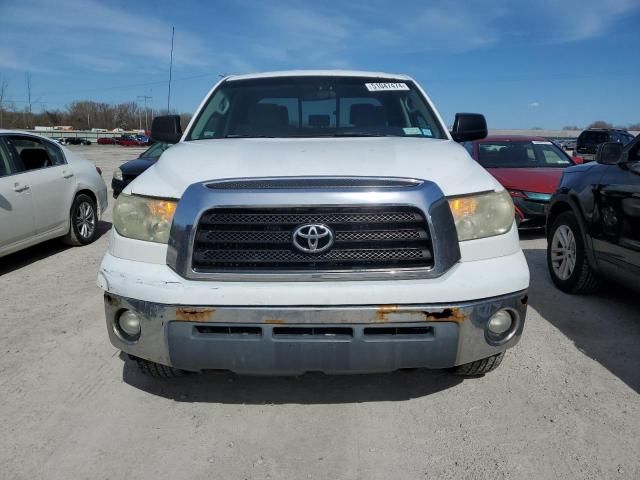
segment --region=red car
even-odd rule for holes
[[[114,144],[116,143],[115,138],[111,137],[102,137],[97,139],[97,143],[103,145],[109,145]]]
[[[140,140],[135,137],[126,135],[128,136],[123,136],[119,137],[116,139],[116,143],[123,146],[144,146],[147,144]]]
[[[539,228],[545,225],[545,208],[557,188],[564,169],[582,162],[580,158],[570,157],[554,143],[542,137],[508,136],[492,136],[479,140],[463,144],[475,160],[490,172],[510,193],[515,205],[517,225],[522,228]]]

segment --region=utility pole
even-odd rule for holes
[[[145,132],[148,131],[148,115],[147,100],[151,100],[152,96],[143,95],[139,95],[138,97],[137,95],[137,99],[142,99],[144,100],[145,120]],[[141,119],[140,122],[141,124]],[[140,128],[141,130],[141,125]]]
[[[25,75],[26,94],[27,100],[29,118],[30,122],[32,118],[31,114],[32,112],[31,93],[31,72],[26,72]],[[24,121],[25,123],[25,128],[29,128],[29,126],[26,119],[26,113]]]
[[[3,104],[8,85],[8,81],[4,78],[0,76],[0,128],[2,128],[3,124],[3,116],[4,108]]]
[[[31,115],[32,111],[31,92],[31,73],[25,73],[26,90],[28,107],[28,111]]]
[[[170,58],[169,81],[168,91],[167,106],[167,116],[170,112],[170,99],[171,91],[172,69],[173,55],[174,43],[174,39],[175,27],[172,26],[171,49]]]

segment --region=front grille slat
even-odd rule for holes
[[[197,238],[197,242],[210,243],[249,243],[253,244],[276,243],[290,243],[292,240],[292,232],[288,230],[284,231],[228,230],[223,231],[213,230],[199,230]],[[340,242],[393,241],[414,241],[427,238],[426,230],[421,229],[417,229],[392,230],[361,230],[335,231],[335,239],[336,243]]]
[[[421,211],[414,207],[381,206],[375,207],[282,207],[266,209],[252,208],[226,208],[212,209],[204,213],[197,228],[192,259],[192,268],[198,272],[255,272],[302,271],[307,272],[369,270],[405,268],[429,268],[433,266],[432,246],[426,220]],[[323,224],[333,231],[334,243],[332,247],[320,253],[308,253],[298,250],[292,242],[295,229],[304,224]]]
[[[203,216],[200,223],[206,225],[227,224],[256,224],[261,225],[284,224],[327,223],[384,223],[413,222],[421,218],[409,212],[391,212],[382,214],[370,213],[354,213],[340,213],[336,214],[328,213],[315,214],[299,213],[284,214],[262,213],[241,214],[233,213],[213,213]]]

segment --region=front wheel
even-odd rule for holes
[[[70,211],[70,227],[68,235],[63,239],[68,244],[77,246],[86,245],[93,242],[97,237],[97,231],[98,217],[96,203],[92,198],[85,194],[79,194],[75,198]]]
[[[573,212],[564,212],[555,219],[550,229],[547,250],[547,264],[553,282],[561,290],[568,293],[588,293],[597,289],[599,285],[598,276],[589,263],[586,254],[584,242],[578,221]]]
[[[153,378],[173,378],[185,376],[187,372],[183,370],[160,364],[147,360],[136,357],[132,357],[136,362],[141,372]]]
[[[506,352],[502,352],[493,356],[472,362],[455,367],[452,372],[456,375],[461,376],[468,376],[472,377],[476,376],[480,376],[495,370],[501,364]]]

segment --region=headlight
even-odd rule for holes
[[[135,239],[163,243],[167,243],[174,213],[177,205],[177,201],[130,195],[121,194],[115,202],[113,214],[113,223],[116,230],[122,236]]]
[[[511,229],[514,219],[514,207],[508,191],[497,192],[453,198],[449,199],[450,208],[454,218],[459,241],[478,239],[503,234]]]
[[[113,174],[113,178],[117,180],[122,181],[123,179],[122,170],[119,168],[117,168],[114,172]]]

